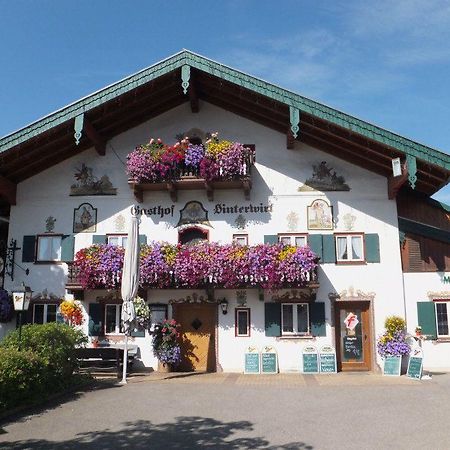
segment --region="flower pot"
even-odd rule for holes
[[[168,363],[162,362],[158,360],[158,372],[163,373],[168,373],[172,372],[172,368],[170,363]]]

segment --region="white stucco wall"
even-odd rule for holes
[[[444,282],[444,277],[450,274],[441,272],[434,272],[430,273],[405,273],[404,277],[406,304],[407,324],[409,333],[413,334],[418,323],[417,302],[422,302],[431,301],[432,298],[450,299],[450,285]],[[450,342],[442,338],[437,340],[426,340],[422,342],[422,347],[424,355],[424,367],[427,369],[440,370],[450,370]]]
[[[323,264],[320,269],[318,301],[325,301],[329,335],[319,343],[332,343],[328,294],[350,288],[374,293],[375,321],[374,335],[382,334],[385,316],[393,314],[404,315],[403,293],[398,234],[396,203],[388,199],[386,178],[298,142],[293,150],[286,150],[286,136],[201,101],[199,114],[192,114],[189,105],[185,104],[120,135],[110,141],[104,157],[98,156],[94,149],[87,150],[19,184],[17,191],[17,205],[11,207],[9,239],[14,238],[21,245],[23,236],[44,233],[46,217],[56,217],[55,233],[72,234],[73,212],[81,203],[88,202],[98,209],[97,234],[117,233],[116,219],[120,214],[129,222],[131,206],[137,204],[128,186],[124,163],[127,155],[136,145],[158,137],[169,143],[175,142],[177,134],[195,127],[207,131],[219,131],[220,137],[256,145],[256,164],[252,172],[253,187],[250,201],[245,200],[241,190],[214,191],[214,201],[208,201],[205,191],[179,191],[177,203],[172,202],[167,192],[144,192],[144,201],[140,206],[147,209],[160,205],[166,208],[174,207],[174,215],[168,217],[142,216],[140,234],[147,234],[147,240],[163,240],[176,244],[178,237],[177,224],[180,211],[189,200],[200,200],[209,213],[211,227],[207,227],[211,241],[230,242],[234,233],[248,233],[250,245],[262,243],[265,235],[287,232],[307,233],[307,207],[316,198],[326,199],[334,208],[335,232],[346,231],[344,216],[349,213],[356,217],[352,231],[379,234],[381,262],[376,264],[348,265]],[[294,370],[299,368],[299,348],[306,342],[302,339],[288,341],[264,337],[264,307],[255,296],[255,291],[249,289],[248,298],[253,327],[251,338],[235,338],[230,322],[234,320],[235,290],[225,292],[230,302],[230,313],[226,316],[219,314],[219,362],[225,370],[242,370],[243,349],[249,345],[261,346],[270,343],[278,349],[281,370]],[[54,295],[64,296],[67,265],[21,263],[21,251],[15,254],[19,263],[31,271],[27,278],[20,272],[16,273],[18,281],[24,280],[37,294],[45,289]],[[117,189],[117,196],[69,196],[70,186],[75,182],[74,173],[83,163],[87,164],[98,178],[106,174]],[[298,192],[298,187],[312,175],[312,166],[324,161],[339,175],[344,177],[351,190],[347,192]],[[215,204],[247,206],[251,203],[255,205],[272,203],[272,213],[246,213],[247,225],[243,231],[236,227],[235,221],[238,214],[214,214]],[[149,338],[138,340],[142,342],[141,354],[146,365],[153,365],[154,361],[149,348]],[[75,251],[92,244],[92,233],[77,233]],[[167,301],[170,296],[168,291],[160,291],[158,295],[152,294],[151,300]],[[291,212],[298,214],[298,223],[295,229],[289,227],[288,216]],[[87,293],[85,303],[95,297],[96,293]],[[5,289],[11,289],[12,284],[8,278]],[[322,231],[309,231],[311,233],[329,233]]]

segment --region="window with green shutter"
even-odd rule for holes
[[[365,234],[365,239],[366,261],[369,263],[380,263],[380,253],[379,234]]]
[[[33,262],[35,261],[36,251],[36,236],[34,235],[28,235],[23,237],[22,250],[22,262]]]
[[[103,335],[103,325],[102,321],[103,317],[103,306],[98,303],[89,303],[88,310],[89,319],[88,322],[88,332],[89,336],[98,336]]]
[[[62,235],[61,246],[61,261],[68,262],[72,262],[74,259],[74,254],[75,236],[73,235],[64,235],[63,237]]]
[[[308,244],[312,251],[320,258],[320,259],[322,263],[323,257],[323,248],[322,235],[318,234],[310,234],[308,237]]]
[[[310,311],[311,333],[314,336],[326,336],[326,331],[325,308],[325,302],[312,302],[310,305]]]
[[[107,241],[107,236],[105,235],[93,235],[92,238],[92,243],[95,244],[105,244]]]
[[[277,244],[278,242],[278,235],[264,235],[264,244]]]
[[[427,301],[425,302],[417,302],[418,324],[422,329],[422,334],[426,336],[431,339],[437,339],[436,313],[435,303],[431,301]]]
[[[281,334],[281,303],[265,303],[265,335],[273,337],[280,336]]]

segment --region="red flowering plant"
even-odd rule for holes
[[[137,182],[158,182],[179,179],[186,172],[192,175],[199,175],[207,181],[222,180],[229,180],[244,176],[248,176],[250,167],[254,160],[254,152],[240,143],[224,140],[219,140],[218,133],[213,133],[204,144],[191,144],[187,137],[171,146],[165,144],[159,139],[152,139],[146,144],[139,145],[127,157],[127,172],[129,177]]]
[[[79,303],[72,300],[64,300],[60,305],[60,310],[61,314],[67,323],[72,326],[79,325],[83,324],[83,318],[82,309]]]
[[[159,361],[175,365],[179,364],[180,360],[180,347],[178,341],[180,335],[179,331],[180,325],[174,319],[166,320],[159,324],[156,324],[153,333],[152,342],[154,355],[158,358]]]

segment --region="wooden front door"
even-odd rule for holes
[[[353,302],[336,302],[335,309],[336,350],[338,362],[338,369],[344,371],[368,371],[372,369],[372,336],[370,310],[370,302]]]
[[[216,370],[215,339],[217,315],[217,304],[187,303],[185,304],[174,304],[174,317],[181,325],[180,329],[181,339],[181,363],[178,370],[185,371],[206,371],[211,372]]]

